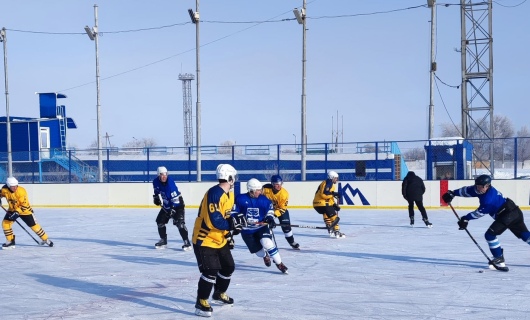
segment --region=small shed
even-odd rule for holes
[[[66,107],[58,102],[59,99],[66,98],[66,95],[59,93],[36,93],[39,95],[40,117],[36,118],[10,116],[12,162],[37,161],[53,157],[54,152],[66,152],[67,133],[67,129],[75,129],[77,127],[73,119],[66,116]],[[0,139],[0,161],[7,161],[7,139]],[[7,132],[7,117],[0,117],[0,132]]]
[[[429,180],[436,180],[455,179],[462,180],[471,178],[471,172],[473,145],[461,137],[450,137],[446,138],[431,139],[425,147],[426,153],[426,178]]]

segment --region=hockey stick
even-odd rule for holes
[[[304,225],[290,224],[276,224],[276,226],[285,227],[292,227],[301,228],[318,229],[328,229],[327,227],[313,226]],[[262,222],[262,223],[258,223],[258,224],[265,225],[268,223]]]
[[[27,230],[18,220],[15,220],[20,227],[35,241],[39,246],[40,244]],[[2,206],[1,206],[3,210],[7,213],[8,211]]]
[[[468,228],[464,228],[464,229],[475,244],[486,258],[488,261],[489,265],[491,265],[497,270],[507,272],[510,270],[508,269],[510,268],[506,267],[499,266],[493,263],[493,262],[484,251],[477,242],[467,229]],[[460,218],[457,213],[453,207],[451,203],[448,203],[454,214],[459,221],[460,219]]]

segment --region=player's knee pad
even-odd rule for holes
[[[218,271],[214,269],[207,269],[202,271],[201,278],[206,281],[211,283],[215,283],[216,279],[216,274],[217,276]]]
[[[274,247],[275,247],[274,242],[269,238],[265,238],[265,237],[261,239],[260,238],[260,242],[263,248],[268,251],[270,249]]]
[[[163,223],[159,223],[157,224],[158,228],[164,228],[165,226],[165,224]]]
[[[266,254],[264,249],[263,248],[254,254],[257,254],[255,255],[261,258],[265,257]]]
[[[178,223],[177,227],[179,230],[183,230],[187,231],[187,230],[186,226],[184,222],[179,222],[181,223]]]
[[[496,239],[496,235],[494,231],[494,229],[493,231],[490,227],[490,229],[488,229],[484,235],[486,241],[491,241]]]
[[[231,276],[235,270],[235,266],[231,265],[232,266],[225,266],[218,272],[217,276],[222,278],[226,280],[228,280],[232,277]]]
[[[327,212],[325,215],[330,219],[331,219],[336,216],[336,212]]]

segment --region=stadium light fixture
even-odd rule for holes
[[[199,14],[198,12],[194,12],[192,9],[188,9],[188,12],[192,23],[195,24],[196,24],[199,19]]]
[[[84,27],[84,28],[87,34],[91,41],[94,41],[95,39],[95,35],[91,28],[87,26]]]
[[[299,24],[303,24],[303,20],[305,19],[305,10],[303,9],[302,8],[300,12],[296,7],[294,10],[293,8],[293,12]]]

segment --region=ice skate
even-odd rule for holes
[[[278,264],[276,264],[277,268],[284,274],[288,274],[288,268],[282,263]]]
[[[197,299],[197,301],[195,305],[196,311],[195,309],[195,314],[199,316],[206,317],[211,317],[213,309],[211,307],[207,299]]]
[[[53,247],[54,245],[54,243],[50,240],[48,239],[44,241],[39,242],[41,243],[39,244],[43,246],[46,245],[50,247]]]
[[[410,226],[413,227],[414,227],[414,217],[410,217]]]
[[[293,241],[292,243],[289,243],[291,247],[295,250],[300,250],[300,245],[296,242]]]
[[[184,251],[188,251],[192,250],[192,247],[190,242],[187,238],[185,241],[184,239],[184,246],[183,244],[182,248]]]
[[[428,228],[432,228],[432,223],[430,223],[428,219],[423,219],[423,220],[425,224]]]
[[[13,240],[5,243],[2,246],[2,250],[16,249],[15,248],[15,236],[13,236]]]
[[[269,256],[268,255],[267,253],[264,258],[263,256],[263,258],[264,264],[268,267],[272,266],[271,265],[271,260]]]
[[[335,230],[332,237],[337,238],[344,238],[346,237],[344,233],[340,232],[339,230]]]
[[[235,301],[224,292],[222,292],[215,290],[212,296],[212,302],[213,302],[220,305],[233,305]]]
[[[155,248],[158,249],[166,249],[167,247],[167,238],[162,238],[155,244]]]
[[[501,267],[505,267],[505,260],[502,254],[501,256],[494,258],[493,258],[489,264],[489,268],[493,270],[495,270],[495,267],[492,265],[495,265]]]

